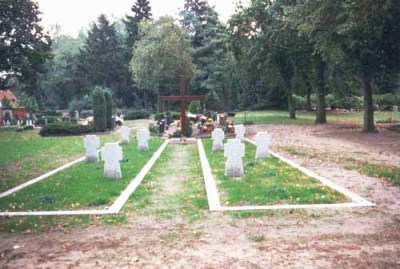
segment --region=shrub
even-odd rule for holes
[[[45,119],[47,119],[48,124],[56,123],[58,122],[62,122],[62,118],[57,116],[43,116],[37,120],[35,124],[37,125],[44,126],[45,124]]]
[[[188,117],[185,118],[185,123],[186,137],[191,137],[193,133],[193,129],[190,121]]]
[[[147,119],[150,117],[151,113],[150,111],[146,110],[122,110],[122,114],[124,115],[124,120],[128,120],[143,119]]]
[[[43,114],[43,116],[47,116],[46,117],[50,116],[54,116],[61,117],[62,116],[62,112],[53,111],[49,110],[50,111],[45,111]]]
[[[307,102],[305,97],[300,96],[296,95],[293,95],[293,101],[296,109],[305,109],[306,107]]]
[[[166,117],[166,114],[164,113],[157,113],[154,115],[154,119],[157,121],[158,121]]]
[[[393,94],[391,93],[387,93],[389,94],[378,95],[374,95],[373,97],[374,103],[378,105],[380,110],[391,110],[394,104],[395,105],[399,105],[400,103],[400,95]]]
[[[42,136],[63,135],[77,135],[82,134],[89,133],[94,131],[94,126],[88,125],[82,125],[75,123],[65,122],[61,122],[63,123],[55,123],[45,126],[41,129],[39,134]]]
[[[107,126],[107,111],[106,102],[104,94],[104,90],[103,92],[100,87],[95,87],[95,89],[93,93],[93,111],[96,131],[101,132],[106,130]]]
[[[112,96],[111,95],[109,92],[104,92],[104,94],[106,105],[106,125],[107,129],[112,130],[113,128],[112,120],[113,108]]]
[[[195,114],[200,113],[202,108],[201,105],[200,101],[194,101],[190,102],[190,103],[188,107],[189,112],[190,110],[190,113]]]
[[[79,99],[75,99],[70,102],[68,108],[71,115],[74,115],[74,112],[77,111],[88,110],[92,109],[92,106],[93,100],[87,95],[82,98],[78,100]]]

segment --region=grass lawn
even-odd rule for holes
[[[112,180],[103,177],[103,162],[91,163],[81,162],[50,177],[40,182],[30,186],[9,196],[0,199],[0,211],[23,211],[30,210],[34,211],[43,210],[63,210],[102,207],[110,205],[114,200],[125,188],[141,169],[159,147],[163,141],[159,139],[150,139],[150,150],[147,152],[140,152],[137,148],[137,141],[135,140],[128,145],[123,145],[124,159],[121,163],[121,169],[123,178],[120,180]]]
[[[0,148],[3,152],[0,155],[0,192],[5,191],[58,167],[68,162],[84,155],[83,140],[83,136],[41,137],[36,130],[20,132],[16,132],[14,128],[0,128]],[[114,141],[118,138],[114,135],[99,135],[101,143]]]
[[[233,120],[238,123],[242,123],[244,120],[251,121],[256,124],[297,124],[302,125],[307,124],[311,124],[315,123],[315,112],[303,112],[297,111],[296,113],[297,119],[294,120],[290,119],[287,111],[276,111],[273,110],[269,111],[253,111],[241,112],[237,113]],[[362,126],[363,122],[363,112],[347,112],[349,113],[341,112],[327,111],[327,119],[328,123],[337,124],[346,124],[353,125]],[[394,114],[391,112],[384,112],[378,111],[374,113],[375,121],[386,121],[392,119],[399,121],[400,119],[400,112]]]
[[[241,179],[230,178],[224,175],[225,163],[225,159],[223,156],[223,151],[212,151],[212,140],[206,139],[203,141],[206,153],[211,166],[212,173],[217,182],[222,204],[229,206],[252,205],[294,204],[317,204],[324,203],[328,204],[348,201],[347,198],[338,192],[322,184],[316,179],[310,177],[276,158],[271,156],[267,159],[261,160],[256,160],[255,157],[256,146],[246,142],[246,153],[243,159],[245,174]]]
[[[380,165],[366,162],[358,162],[354,160],[348,160],[350,163],[350,165],[346,165],[344,169],[351,170],[355,170],[365,175],[382,179],[384,180],[400,186],[400,167]]]

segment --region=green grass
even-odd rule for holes
[[[0,130],[0,148],[3,152],[0,156],[0,193],[23,183],[60,166],[72,160],[84,155],[83,140],[83,136],[49,137],[40,137],[37,130],[20,132],[15,132],[14,129],[4,128]],[[99,135],[101,143],[109,142],[118,139],[113,135]]]
[[[344,167],[348,170],[356,170],[361,173],[368,176],[379,178],[392,183],[396,185],[400,185],[400,167],[381,165],[364,162],[358,162],[354,160],[346,160],[352,163],[351,164]]]
[[[103,162],[91,163],[81,162],[50,177],[40,182],[30,186],[9,196],[0,199],[0,211],[22,211],[31,210],[35,211],[44,210],[62,210],[103,207],[111,204],[114,200],[136,175],[159,147],[163,141],[159,139],[152,139],[150,142],[150,150],[147,152],[141,152],[137,150],[137,142],[133,141],[128,145],[123,145],[124,159],[121,163],[122,179],[118,180],[112,180],[103,177]]]
[[[128,206],[125,208],[125,212],[134,211],[142,215],[153,215],[159,218],[165,218],[170,219],[178,216],[193,221],[203,218],[207,212],[208,206],[204,185],[198,152],[196,145],[169,145],[138,188],[130,197]],[[167,194],[163,190],[161,181],[169,177],[178,177],[182,177],[176,192]],[[176,152],[181,149],[186,150],[191,158],[176,160]],[[155,204],[154,199],[156,195],[161,197],[163,201],[159,204]],[[178,166],[173,163],[180,162]]]
[[[243,159],[245,174],[242,178],[238,179],[224,176],[225,162],[223,155],[223,151],[212,151],[212,141],[208,139],[203,140],[206,153],[210,163],[213,175],[217,181],[219,191],[221,198],[221,202],[226,205],[262,205],[285,204],[313,204],[326,203],[328,204],[347,201],[347,198],[338,192],[322,184],[317,180],[306,175],[300,171],[292,167],[272,156],[264,160],[255,160],[255,146],[246,142],[246,153]]]
[[[269,111],[253,111],[241,112],[237,113],[233,120],[238,123],[242,123],[244,120],[251,121],[256,124],[294,124],[303,125],[314,124],[316,115],[315,112],[303,112],[297,111],[296,113],[297,119],[293,120],[289,119],[289,115],[287,111],[276,111],[273,110]],[[350,112],[346,113],[342,112],[337,113],[333,111],[327,111],[327,122],[333,124],[346,124],[351,125],[362,126],[363,122],[363,112]],[[392,118],[396,120],[400,120],[400,112],[396,113],[395,115],[391,112],[384,112],[378,111],[374,113],[375,121],[387,121]]]

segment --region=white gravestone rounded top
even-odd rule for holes
[[[108,178],[116,179],[120,179],[122,176],[119,162],[123,160],[123,155],[122,148],[120,147],[118,143],[106,143],[103,147],[101,153],[101,157],[104,162],[104,176]]]
[[[217,128],[212,132],[213,146],[212,150],[214,151],[219,150],[223,150],[223,141],[225,136],[224,132],[221,128]]]
[[[84,146],[86,153],[86,162],[97,162],[98,160],[98,149],[100,145],[100,143],[99,138],[95,135],[86,135],[84,138]]]
[[[393,112],[396,112],[397,114],[398,110],[398,106],[393,106]]]
[[[150,136],[150,131],[146,129],[139,129],[137,133],[138,145],[138,149],[142,151],[148,151],[149,149],[148,140],[149,142]]]
[[[122,126],[120,132],[120,140],[122,144],[129,144],[129,140],[130,132],[131,132],[130,128],[126,126]]]
[[[246,128],[245,130],[245,126],[242,124],[238,124],[240,125],[236,125],[234,126],[236,137],[236,139],[240,139],[241,142],[244,142],[245,138],[244,139]]]
[[[267,158],[269,155],[269,149],[270,137],[268,133],[266,132],[258,132],[255,137],[255,142],[257,147],[256,152],[256,159],[261,158]]]
[[[240,139],[229,139],[227,143],[224,146],[224,155],[227,159],[225,165],[225,174],[226,176],[235,177],[241,177],[244,175],[244,171],[242,158],[244,157],[245,153],[245,144],[240,141]]]

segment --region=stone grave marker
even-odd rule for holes
[[[126,126],[122,126],[120,132],[120,142],[123,144],[129,144],[130,128]]]
[[[108,178],[116,179],[120,179],[122,176],[120,166],[120,162],[123,158],[123,154],[122,149],[119,145],[118,143],[106,143],[103,147],[101,151],[101,157],[104,162],[104,176]]]
[[[263,158],[267,158],[269,155],[269,149],[270,137],[268,133],[266,132],[258,132],[255,137],[256,149],[256,159]]]
[[[149,142],[150,136],[150,131],[146,129],[139,129],[137,133],[138,145],[138,149],[141,151],[148,151],[149,149],[148,140]]]
[[[398,111],[398,106],[393,106],[393,112],[397,113]]]
[[[84,138],[84,146],[86,153],[86,162],[97,162],[98,160],[98,149],[100,145],[100,143],[99,138],[95,135],[86,135]]]
[[[236,177],[241,177],[244,175],[244,171],[242,158],[244,157],[245,153],[245,147],[244,143],[241,142],[240,139],[229,139],[227,143],[224,146],[224,155],[227,159],[225,165],[225,176]]]
[[[80,119],[79,111],[75,111],[75,119],[78,123]]]
[[[214,151],[219,150],[223,150],[223,140],[225,135],[223,130],[220,128],[216,128],[212,133],[213,145],[212,150]]]
[[[240,139],[241,142],[244,142],[245,138],[244,137],[246,129],[245,128],[243,124],[238,124],[240,125],[235,125],[234,127],[235,129],[236,139]]]

